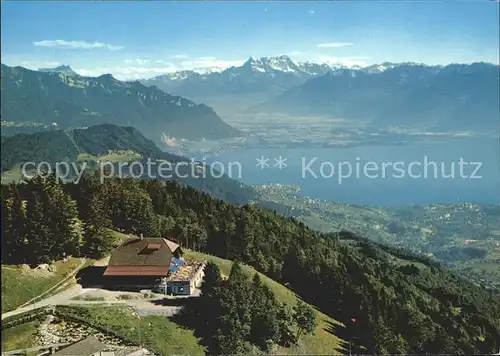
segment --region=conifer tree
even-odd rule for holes
[[[78,255],[83,242],[83,223],[79,218],[76,203],[62,188],[60,183],[56,181],[53,176],[42,177],[38,176],[28,183],[30,193],[27,200],[27,210],[28,248],[33,253],[29,253],[33,263],[49,262],[51,260],[57,260],[69,255]]]
[[[251,327],[251,316],[249,300],[248,298],[250,291],[246,278],[239,264],[234,263],[227,281],[224,284],[220,297],[221,303],[220,326],[215,335],[219,349],[222,354],[241,354],[248,351],[246,341],[250,335]]]
[[[3,248],[2,259],[2,263],[17,264],[26,262],[26,249],[25,247],[27,242],[26,227],[26,205],[24,200],[20,196],[16,186],[13,185],[9,187],[6,193],[2,198],[1,228]]]
[[[251,341],[265,351],[271,343],[278,343],[280,334],[278,315],[278,306],[273,293],[267,286],[263,284],[258,274],[256,273],[253,278],[252,284],[251,286],[252,290],[251,294],[252,298],[251,305]]]
[[[308,334],[313,333],[317,325],[316,314],[313,308],[307,304],[300,300],[299,300],[294,307],[294,320],[297,326],[298,331],[297,332],[297,341],[302,334]]]

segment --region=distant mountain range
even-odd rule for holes
[[[319,116],[369,122],[376,126],[408,126],[444,130],[497,130],[499,117],[499,66],[487,63],[455,64],[444,66],[431,66],[414,63],[385,63],[362,67],[352,67],[306,62],[295,62],[287,56],[250,58],[242,65],[217,72],[198,73],[193,71],[182,71],[163,75],[139,82],[121,82],[109,75],[92,78],[79,76],[68,66],[31,71],[24,68],[2,66],[2,134],[32,132],[56,127],[64,129],[106,123],[136,127],[148,137],[160,144],[163,135],[192,140],[224,138],[239,135],[237,131],[221,120],[211,107],[224,116],[243,114],[282,114],[294,116]]]
[[[311,77],[325,74],[336,67],[327,64],[307,63],[300,63],[292,61],[287,55],[277,57],[263,57],[259,59],[249,58],[242,66],[229,68],[219,72],[198,73],[193,71],[184,71],[165,74],[141,82],[146,85],[154,85],[165,91],[190,97],[197,96],[210,95],[215,92],[221,94],[263,92],[278,93],[304,82]]]
[[[473,130],[497,130],[500,116],[499,107],[499,89],[500,83],[499,66],[487,63],[475,63],[473,64],[453,64],[445,66],[429,66],[413,64],[404,64],[386,67],[380,70],[373,66],[361,70],[347,69],[339,69],[312,79],[303,84],[290,89],[253,108],[253,112],[282,113],[301,116],[317,115],[355,120],[366,120],[378,125],[417,125],[436,129]]]
[[[227,115],[245,113],[279,113],[297,116],[311,116],[316,115],[374,122],[383,125],[413,125],[444,129],[490,129],[498,125],[499,66],[486,63],[462,64],[452,64],[445,66],[431,66],[415,63],[385,63],[361,67],[345,67],[336,65],[294,62],[287,56],[250,58],[241,66],[229,68],[221,72],[203,73],[184,71],[162,75],[142,82],[146,85],[154,85],[163,90],[211,105],[220,113]]]
[[[10,127],[14,127],[13,134],[21,131],[20,126],[26,125],[32,132],[34,127],[43,127],[49,125],[63,129],[85,127],[106,123],[129,126],[139,129],[144,135],[157,143],[161,143],[162,134],[172,137],[193,140],[225,138],[238,135],[240,133],[221,120],[217,114],[208,106],[194,103],[181,97],[168,94],[155,87],[148,87],[138,82],[129,83],[120,81],[108,74],[93,78],[76,75],[72,69],[66,66],[38,71],[29,70],[21,67],[10,67],[2,64],[1,69],[2,93],[1,91],[2,134],[8,133]]]
[[[18,166],[25,162],[47,162],[52,165],[58,162],[77,163],[88,162],[88,168],[99,169],[97,162],[109,162],[117,166],[122,162],[141,161],[145,170],[142,173],[143,178],[162,178],[157,169],[159,164],[151,165],[151,177],[147,168],[147,159],[153,162],[166,161],[171,162],[171,169],[165,168],[163,176],[172,175],[171,179],[193,187],[219,198],[235,204],[245,204],[256,195],[256,191],[251,187],[230,178],[226,175],[219,176],[218,172],[214,177],[211,170],[207,169],[204,178],[201,173],[193,174],[187,158],[164,152],[157,147],[154,142],[146,138],[136,129],[132,127],[123,127],[110,124],[102,124],[83,129],[57,130],[27,134],[19,134],[12,136],[1,136],[2,153],[1,157],[2,183],[17,181],[22,178]],[[116,167],[114,172],[123,172],[122,176],[130,175],[129,165],[124,165],[120,170]],[[138,173],[134,170],[136,178]]]
[[[218,112],[230,114],[241,111],[249,106],[254,105],[295,86],[305,83],[308,79],[326,74],[330,70],[338,68],[337,66],[307,62],[303,63],[293,61],[286,55],[275,57],[264,57],[257,59],[250,57],[243,65],[229,68],[219,72],[198,73],[193,71],[183,71],[161,75],[141,82],[146,85],[154,85],[164,91],[178,95],[184,96],[196,102],[203,102],[215,107]]]

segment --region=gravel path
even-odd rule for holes
[[[133,307],[139,315],[156,315],[171,316],[177,314],[182,307],[176,306],[168,306],[155,304],[148,300],[134,299],[112,300],[113,301],[100,300],[96,301],[92,300],[76,300],[72,298],[89,293],[102,291],[101,289],[95,288],[82,288],[81,285],[77,284],[57,294],[24,307],[2,314],[2,320],[7,317],[20,314],[32,310],[48,306],[65,305],[98,305],[110,307],[120,305],[124,305]]]

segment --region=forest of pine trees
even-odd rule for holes
[[[176,183],[151,180],[109,179],[102,184],[97,176],[86,176],[77,184],[62,184],[51,177],[40,177],[21,185],[2,186],[2,230],[3,250],[2,263],[15,264],[23,263],[34,264],[56,260],[68,255],[99,257],[112,247],[108,229],[149,236],[182,236],[178,243],[185,247],[251,265],[264,274],[288,286],[305,301],[345,324],[345,328],[336,327],[332,332],[344,340],[352,342],[353,352],[400,353],[492,354],[500,350],[500,297],[497,291],[483,289],[432,262],[405,252],[381,246],[347,232],[333,235],[321,234],[294,220],[252,205],[234,206],[191,188],[182,187]],[[245,310],[234,311],[222,298],[220,307],[232,312],[226,320],[241,320],[245,327],[234,332],[229,340],[223,335],[217,338],[217,347],[239,350],[248,341],[265,351],[264,338],[281,341],[283,325],[277,328],[272,321],[262,337],[247,331],[258,318],[266,318],[255,310],[250,318]],[[421,267],[395,263],[399,258],[407,261],[418,260]],[[307,315],[303,315],[302,333],[307,333]],[[293,314],[293,310],[277,314]]]
[[[278,302],[270,288],[263,284],[259,276],[255,274],[252,281],[248,281],[238,263],[234,263],[227,280],[223,280],[219,269],[217,265],[209,262],[206,267],[204,281],[202,285],[202,292],[198,302],[186,310],[185,315],[199,325],[203,325],[203,339],[207,341],[209,353],[222,355],[266,353],[272,351],[275,345],[287,347],[297,343],[301,335],[312,333],[317,326],[316,313],[307,303],[300,302],[292,309],[286,305]]]

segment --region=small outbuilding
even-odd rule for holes
[[[111,347],[105,344],[100,341],[94,336],[88,336],[88,337],[75,343],[56,352],[51,355],[56,356],[114,356],[115,353]]]
[[[159,282],[155,287],[155,291],[165,294],[172,295],[191,295],[195,289],[200,287],[203,280],[205,263],[200,261],[192,260],[186,262],[177,260],[176,265],[171,270],[170,274],[166,277],[161,278]]]

